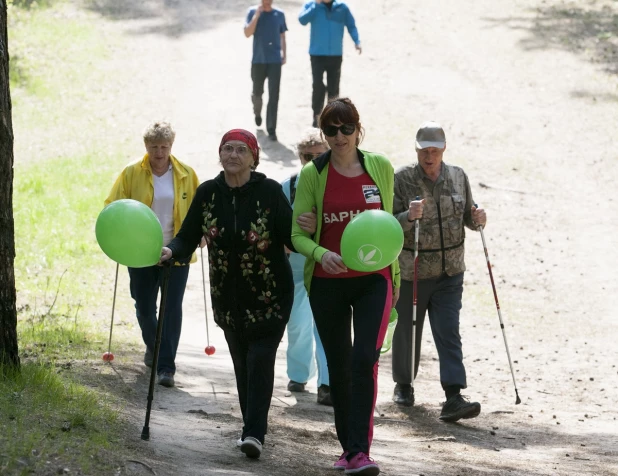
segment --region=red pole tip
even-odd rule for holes
[[[210,345],[205,348],[205,353],[210,356],[214,354],[216,350],[214,346],[210,346]]]
[[[110,362],[114,360],[114,354],[110,352],[105,352],[102,357],[102,360],[106,362]]]

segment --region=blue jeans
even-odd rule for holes
[[[175,359],[181,332],[182,322],[182,304],[190,267],[186,266],[171,266],[170,272],[161,341],[157,366],[157,373],[170,372],[174,374],[176,370]],[[157,324],[157,298],[163,282],[163,275],[165,268],[161,266],[152,266],[144,268],[128,268],[130,279],[130,293],[135,302],[136,314],[142,333],[143,340],[148,349],[154,352]]]

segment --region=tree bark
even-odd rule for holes
[[[20,363],[18,350],[17,331],[16,295],[14,269],[15,249],[13,210],[12,202],[13,188],[13,165],[14,161],[13,148],[12,109],[9,82],[9,63],[7,21],[7,5],[5,0],[0,0],[0,369],[19,368]]]

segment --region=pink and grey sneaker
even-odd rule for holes
[[[340,457],[333,465],[333,469],[338,470],[345,470],[348,463],[347,459],[346,458],[349,453],[348,451],[345,451]]]
[[[373,459],[363,452],[359,452],[349,461],[345,469],[345,474],[352,474],[360,476],[375,476],[379,475],[380,471],[378,466]]]

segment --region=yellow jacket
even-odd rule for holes
[[[106,200],[105,205],[120,199],[133,199],[141,202],[150,207],[152,206],[154,191],[151,166],[149,160],[149,155],[145,154],[143,158],[126,166],[115,182]],[[173,171],[174,191],[174,235],[177,234],[187,213],[199,184],[198,177],[192,168],[170,155],[170,159]],[[195,252],[191,259],[191,264],[196,261]]]

